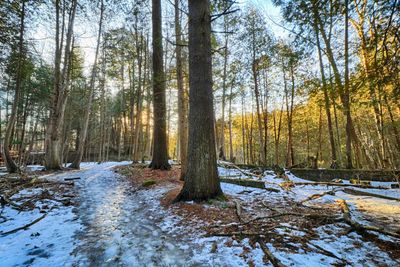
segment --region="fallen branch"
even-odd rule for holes
[[[204,236],[206,237],[217,236],[224,237],[241,236],[257,237],[261,236],[265,236],[265,233],[261,233],[247,232],[230,232],[228,233],[209,233]]]
[[[332,215],[328,215],[315,213],[308,213],[302,214],[304,213],[298,213],[289,212],[285,213],[280,213],[267,216],[257,217],[249,221],[243,223],[242,225],[246,225],[254,222],[257,221],[265,219],[273,219],[285,216],[291,216],[304,217],[312,219],[326,219],[337,220],[337,216]]]
[[[82,179],[79,177],[68,177],[63,179],[65,180],[63,181],[70,181]]]
[[[308,201],[317,199],[322,197],[326,195],[330,195],[334,196],[337,191],[341,191],[343,189],[335,189],[333,190],[332,190],[321,193],[314,194],[299,202],[299,203],[303,204],[303,203]]]
[[[333,186],[344,187],[355,187],[359,188],[376,189],[389,189],[388,187],[376,186],[365,185],[347,184],[331,182],[293,182],[294,185],[300,185],[298,186],[305,185],[310,185],[314,186],[319,185]]]
[[[274,267],[285,267],[285,266],[280,260],[276,258],[273,254],[264,243],[264,242],[259,239],[257,241],[260,245],[260,246],[263,251]]]
[[[343,220],[349,225],[356,231],[361,234],[365,233],[365,231],[372,231],[387,235],[398,238],[400,238],[400,234],[396,232],[394,232],[388,231],[383,228],[372,226],[360,224],[360,223],[352,219],[351,215],[350,210],[346,201],[342,199],[341,199],[337,201],[342,211],[343,215]]]
[[[5,196],[0,196],[0,201],[2,206],[5,206],[3,205],[8,204],[13,207],[20,211],[24,210],[22,206],[17,204],[12,201],[7,197],[4,195]]]
[[[262,175],[259,175],[245,171],[244,170],[240,168],[236,165],[232,163],[223,161],[218,161],[218,165],[220,165],[220,167],[227,167],[225,166],[234,167],[232,168],[236,169],[243,174],[247,176],[254,177],[252,176],[257,177],[261,179],[262,177]]]
[[[37,223],[46,217],[48,213],[45,213],[40,217],[29,223],[28,224],[21,227],[19,227],[9,231],[3,232],[0,233],[1,236],[5,236],[11,234],[12,234],[21,230],[25,230],[31,226]]]
[[[345,188],[343,191],[346,193],[354,195],[367,196],[368,196],[385,199],[389,200],[400,201],[400,199],[398,198],[382,195],[368,192],[362,191],[357,190],[349,188]]]
[[[322,252],[322,254],[323,254],[330,257],[337,259],[343,262],[347,265],[348,263],[346,260],[341,258],[337,256],[333,253],[332,252],[325,249],[318,245],[314,244],[310,243],[312,244],[309,244],[310,247],[310,245],[316,248]]]

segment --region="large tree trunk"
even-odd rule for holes
[[[12,139],[12,132],[14,128],[17,116],[18,105],[21,93],[22,74],[23,56],[24,29],[25,11],[25,0],[23,0],[22,3],[20,21],[20,25],[18,55],[16,79],[15,94],[13,103],[10,117],[6,127],[6,131],[4,139],[3,148],[3,156],[8,173],[14,173],[20,170],[19,168],[12,158],[10,154],[10,146]]]
[[[49,170],[54,170],[61,169],[61,146],[62,132],[66,102],[68,94],[69,81],[68,77],[71,49],[74,22],[77,4],[77,0],[72,1],[70,10],[67,33],[64,56],[63,72],[60,71],[62,41],[60,41],[60,23],[59,19],[60,7],[60,1],[56,0],[56,41],[55,64],[54,91],[53,95],[52,106],[48,123],[45,141],[45,167]],[[61,32],[61,40],[63,35]]]
[[[222,195],[217,169],[217,160],[215,146],[214,116],[212,82],[211,31],[210,5],[209,0],[189,0],[189,52],[190,92],[189,101],[190,105],[189,112],[189,132],[188,155],[188,166],[184,186],[176,200],[204,200]]]
[[[97,64],[100,47],[100,42],[101,38],[103,21],[104,5],[103,1],[101,1],[99,27],[98,32],[97,43],[94,61],[92,68],[91,78],[90,81],[88,101],[85,112],[84,117],[83,125],[77,153],[76,157],[70,166],[72,168],[79,169],[82,159],[84,151],[84,146],[86,141],[90,115],[94,94],[97,69]]]
[[[166,132],[166,102],[165,81],[163,63],[162,33],[161,27],[162,23],[161,12],[161,0],[152,0],[152,9],[153,45],[153,53],[152,57],[153,61],[153,101],[154,117],[153,140],[154,144],[153,149],[152,161],[149,167],[153,169],[157,169],[166,170],[170,169],[170,165],[168,162],[167,137]]]
[[[187,166],[187,157],[188,135],[188,124],[187,120],[188,106],[188,100],[187,91],[185,90],[183,76],[182,51],[182,41],[181,34],[182,36],[180,17],[179,0],[175,0],[175,19],[176,51],[176,69],[178,93],[178,121],[179,149],[179,153],[181,165],[181,175],[180,177],[182,181],[185,177]]]

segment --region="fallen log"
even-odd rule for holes
[[[271,264],[275,267],[285,267],[285,266],[280,260],[276,258],[273,254],[268,248],[262,240],[258,239],[257,241],[268,259],[270,260]]]
[[[398,198],[373,193],[362,191],[357,190],[349,188],[344,188],[343,190],[344,192],[349,194],[363,196],[367,196],[379,198],[385,199],[389,200],[400,201],[400,199]]]
[[[350,226],[357,232],[361,234],[365,233],[367,231],[371,231],[380,233],[386,235],[398,238],[400,238],[400,233],[388,231],[385,229],[381,227],[370,226],[368,225],[364,225],[352,219],[350,210],[346,201],[342,199],[341,199],[337,201],[340,207],[343,214],[343,218],[344,222],[348,224]]]
[[[220,176],[220,182],[234,184],[246,187],[251,187],[256,188],[263,189],[267,191],[278,193],[281,192],[279,189],[274,188],[265,186],[266,182],[262,181],[253,180],[249,179],[240,179],[222,178]]]
[[[249,179],[237,179],[221,178],[220,176],[220,181],[222,182],[234,184],[243,186],[248,187],[252,187],[256,188],[265,189],[265,183],[262,181],[253,180]]]

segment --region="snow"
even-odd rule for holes
[[[248,238],[234,240],[229,237],[207,237],[199,225],[186,225],[181,223],[184,219],[171,210],[161,206],[159,199],[173,186],[155,187],[135,192],[129,180],[114,172],[113,167],[127,165],[132,162],[82,163],[81,170],[56,173],[40,176],[52,181],[63,181],[67,177],[81,177],[74,181],[78,206],[67,206],[59,205],[48,213],[44,219],[28,228],[6,236],[0,236],[0,266],[158,266],[250,266],[263,266],[271,264],[264,261],[264,253],[258,243],[252,244]],[[292,241],[287,244],[297,248],[296,252],[274,247],[271,242],[266,245],[282,263],[288,266],[332,266],[342,262],[338,259],[323,254],[318,247],[324,248],[353,266],[395,266],[399,264],[373,243],[365,241],[356,233],[342,234],[347,225],[330,224],[315,229],[319,235],[308,243],[310,252]],[[338,191],[335,196],[327,195],[319,199],[306,202],[310,206],[320,203],[333,203],[338,199],[345,199],[356,219],[363,223],[370,223],[371,218],[380,219],[390,225],[396,226],[400,221],[400,202],[371,197],[355,196]],[[321,193],[333,188],[324,186],[297,186],[288,191],[282,190],[279,185],[284,180],[267,171],[262,178],[268,187],[280,189],[280,193],[225,183],[221,184],[222,190],[227,194],[247,203],[260,199],[278,204],[284,199],[300,201],[315,193]],[[0,214],[2,218],[9,218],[5,222],[0,219],[0,233],[25,225],[43,215],[38,208],[28,212],[19,212],[5,205]],[[282,236],[287,237],[305,238],[306,232],[291,223],[282,223],[272,231]],[[238,171],[233,169],[219,168],[219,175],[234,178],[248,178]],[[42,188],[21,190],[13,199],[40,193]],[[398,189],[375,191],[393,196],[399,196]],[[291,181],[306,181],[291,174],[286,172]],[[57,204],[49,200],[43,200],[38,206]],[[380,239],[395,242],[394,239],[378,235]],[[40,165],[31,168],[40,170]]]

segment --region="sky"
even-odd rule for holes
[[[77,40],[85,55],[85,62],[86,70],[94,62],[94,52],[96,44],[96,38],[97,24],[95,19],[90,22],[80,20],[78,16],[75,25],[75,33]],[[270,0],[239,0],[239,5],[241,6],[250,5],[255,6],[261,10],[266,15],[267,21],[267,27],[273,32],[275,36],[283,38],[287,37],[287,33],[283,28],[278,26],[277,24],[282,24],[282,18],[280,14],[280,9],[274,6]],[[54,42],[53,33],[52,31],[48,29],[48,24],[39,22],[33,34],[32,39],[35,40],[35,47],[38,53],[42,55],[47,62],[52,62],[53,53],[48,51],[53,51]]]

